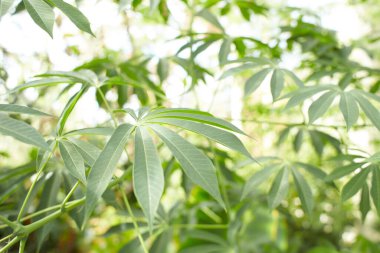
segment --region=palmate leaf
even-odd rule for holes
[[[247,96],[254,92],[261,84],[272,69],[270,68],[266,68],[259,71],[253,75],[246,81],[244,91],[244,95]]]
[[[228,60],[228,56],[230,52],[231,48],[232,40],[232,38],[227,38],[225,39],[224,39],[221,45],[218,56],[220,66],[221,66],[225,65]]]
[[[14,119],[0,113],[0,133],[4,135],[10,136],[22,142],[33,145],[42,149],[47,150],[49,149],[49,146],[39,132],[29,125],[24,122]]]
[[[0,0],[0,20],[1,18],[1,17],[5,15],[13,4],[14,2],[14,0]]]
[[[340,167],[336,169],[325,178],[325,181],[332,181],[340,178],[351,173],[357,169],[364,165],[364,163],[353,163],[348,165]]]
[[[359,109],[357,103],[351,93],[347,92],[342,92],[340,96],[340,101],[339,106],[342,113],[344,117],[347,127],[347,130],[351,128],[353,124],[355,124],[359,116]]]
[[[333,91],[329,91],[322,95],[315,101],[312,104],[309,108],[308,112],[309,118],[309,124],[313,123],[316,119],[320,118],[326,112],[333,102],[336,97],[337,92]]]
[[[361,199],[359,204],[359,208],[362,216],[362,220],[364,221],[370,209],[370,197],[368,185],[369,184],[365,183],[362,188],[361,193]]]
[[[201,17],[213,25],[218,28],[222,31],[224,32],[224,28],[223,27],[218,20],[216,16],[211,13],[211,12],[206,9],[204,9],[199,12],[195,15]]]
[[[14,92],[24,90],[28,88],[36,88],[41,87],[54,86],[60,84],[73,84],[77,82],[72,79],[63,77],[58,77],[60,78],[45,78],[31,81],[19,86],[15,87],[11,92]]]
[[[285,110],[287,110],[302,103],[307,99],[320,92],[333,89],[336,87],[333,85],[323,85],[319,86],[306,86],[299,89],[293,92],[289,93],[284,96],[284,98],[289,98],[289,99],[285,107]]]
[[[53,28],[55,16],[52,7],[48,5],[45,1],[41,0],[23,0],[26,9],[35,23],[48,33],[52,38],[53,36]]]
[[[378,165],[374,165],[372,168],[372,177],[371,192],[370,192],[372,199],[373,202],[378,214],[380,214],[380,173]]]
[[[30,107],[13,104],[0,104],[0,112],[15,113],[26,114],[40,116],[52,116],[48,114],[37,110]]]
[[[98,157],[95,162],[88,176],[86,193],[85,212],[85,217],[83,227],[86,223],[96,205],[96,204],[103,194],[107,187],[112,177],[114,171],[116,167],[118,161],[123,151],[125,145],[130,135],[133,130],[133,126],[129,124],[123,124],[118,126],[103,150]]]
[[[270,83],[272,96],[274,101],[279,97],[284,86],[284,75],[281,69],[274,69],[271,79]]]
[[[183,169],[186,174],[194,183],[199,185],[218,201],[221,206],[225,207],[224,202],[222,199],[219,189],[218,184],[216,173],[216,169],[208,157],[190,143],[174,132],[164,127],[157,125],[149,125],[158,135],[161,139],[168,147],[181,165]]]
[[[150,227],[152,227],[154,219],[164,187],[164,178],[163,169],[154,144],[153,140],[146,128],[142,126],[136,128],[135,137],[135,157],[133,169],[133,182],[134,192],[137,199],[143,210],[145,215],[148,219]]]
[[[69,138],[69,141],[74,144],[79,152],[82,156],[85,162],[91,167],[92,167],[101,152],[101,151],[99,148],[92,144],[88,142],[83,141],[78,139],[73,138]]]
[[[356,91],[352,91],[351,93],[354,97],[366,115],[370,120],[375,127],[380,131],[380,112],[372,105],[370,101],[365,98],[362,94]]]

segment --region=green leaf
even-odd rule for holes
[[[377,129],[380,131],[380,113],[377,109],[377,108],[372,105],[368,100],[359,93],[355,92],[351,92],[351,94],[353,94],[356,100],[359,104],[362,109],[366,115]]]
[[[87,128],[79,129],[64,133],[63,135],[67,137],[69,136],[82,135],[94,135],[111,136],[114,131],[114,129],[110,127],[96,127],[94,128]]]
[[[372,169],[372,177],[371,194],[372,200],[375,206],[378,213],[379,215],[380,213],[380,173],[379,168],[376,164]]]
[[[67,16],[79,29],[88,33],[94,36],[94,35],[91,29],[90,24],[87,18],[75,7],[61,0],[51,0],[51,2]]]
[[[370,171],[371,171],[370,168],[367,167],[367,168],[361,170],[358,174],[351,178],[347,184],[345,184],[342,190],[342,194],[341,195],[342,201],[346,201],[347,200],[357,193],[363,186],[366,182],[367,176]]]
[[[336,92],[334,91],[329,91],[321,96],[315,101],[313,102],[309,108],[308,112],[309,116],[309,124],[312,124],[315,120],[319,118],[326,112],[333,102],[336,97]]]
[[[106,189],[112,177],[114,171],[128,139],[130,135],[133,130],[133,126],[129,124],[123,124],[118,126],[103,150],[95,162],[88,176],[87,185],[85,208],[85,213],[84,226],[87,221],[96,205],[99,200]]]
[[[29,88],[36,88],[40,87],[53,86],[64,83],[70,84],[74,84],[76,82],[75,81],[69,78],[44,78],[42,79],[36,80],[28,82],[22,85],[16,87],[10,92],[15,92],[21,90],[23,90]]]
[[[284,76],[283,72],[279,69],[275,69],[273,72],[270,83],[272,96],[274,101],[278,98],[282,91],[284,86]]]
[[[101,150],[99,148],[92,144],[88,142],[83,141],[78,139],[73,138],[69,138],[69,141],[73,143],[77,148],[79,152],[82,156],[83,157],[85,162],[91,167],[92,167],[95,162],[100,154],[101,152]]]
[[[0,0],[0,20],[1,18],[1,17],[5,15],[13,4],[14,2],[14,0]]]
[[[167,109],[169,110],[159,113],[154,113],[145,117],[144,116],[144,121],[151,121],[152,119],[165,118],[175,118],[199,122],[210,125],[214,126],[241,134],[246,135],[244,132],[229,122],[226,121],[215,117],[210,114],[201,112],[200,111],[188,110],[178,111],[178,109]]]
[[[356,123],[357,120],[359,116],[359,109],[357,104],[354,98],[351,94],[346,92],[342,92],[340,98],[340,102],[339,106],[342,113],[346,122],[347,127],[349,130],[351,126]]]
[[[362,188],[361,193],[361,198],[359,206],[360,211],[362,216],[362,220],[364,221],[370,209],[370,196],[368,187],[367,183],[365,183]]]
[[[304,84],[293,72],[286,69],[281,68],[280,70],[286,75],[293,80],[295,84],[299,87],[304,87]]]
[[[241,66],[231,68],[225,71],[219,79],[220,80],[221,80],[228,77],[242,72],[246,70],[253,69],[262,65],[255,63],[246,63],[246,64],[239,65]]]
[[[135,157],[133,169],[133,186],[135,195],[139,203],[143,210],[145,215],[148,219],[150,227],[152,227],[155,215],[157,211],[164,187],[164,180],[163,169],[152,138],[147,130],[143,127],[137,127],[135,135]]]
[[[325,181],[329,182],[340,178],[351,173],[357,169],[364,165],[364,163],[354,163],[344,166],[340,167],[336,169],[325,178]]]
[[[231,48],[232,40],[232,38],[227,38],[225,39],[224,39],[221,45],[218,56],[220,66],[224,66],[227,62],[228,60],[228,56],[230,52]]]
[[[204,9],[202,10],[195,15],[201,17],[213,25],[218,28],[222,31],[224,32],[224,29],[218,20],[217,17],[210,12],[206,9]]]
[[[30,107],[13,104],[0,104],[0,112],[4,112],[15,113],[25,114],[41,116],[52,116],[48,114],[37,110]]]
[[[61,136],[63,132],[66,122],[69,116],[77,103],[83,94],[86,92],[87,88],[88,87],[83,87],[83,88],[73,95],[65,106],[64,110],[62,112],[57,124],[56,134],[59,136]]]
[[[0,132],[4,135],[10,136],[22,142],[36,146],[41,148],[45,150],[49,150],[49,146],[39,132],[29,125],[22,121],[16,120],[7,116],[0,114]]]
[[[314,205],[313,197],[311,189],[307,182],[302,175],[296,168],[292,167],[292,171],[293,177],[299,197],[301,201],[302,206],[305,211],[309,216],[313,214],[312,213]]]
[[[217,244],[200,244],[202,245],[193,246],[180,250],[179,253],[201,253],[199,252],[206,253],[218,253],[223,252],[227,249],[225,246],[221,246]]]
[[[296,152],[300,152],[299,151],[301,148],[303,141],[303,137],[304,133],[303,129],[300,129],[297,133],[294,140],[293,144],[293,148]]]
[[[244,95],[247,96],[254,92],[261,84],[264,80],[267,75],[272,69],[270,68],[266,68],[264,69],[263,69],[253,75],[246,81],[244,91]]]
[[[241,198],[242,199],[246,198],[250,192],[251,192],[261,185],[261,184],[269,178],[271,174],[275,172],[279,167],[279,164],[270,164],[262,169],[256,173],[251,177],[249,179],[244,186]]]
[[[318,93],[326,90],[330,90],[336,87],[332,85],[323,85],[321,86],[307,86],[299,89],[284,96],[284,98],[288,97],[290,98],[286,106],[285,105],[285,110],[287,110],[302,103],[303,102],[308,98],[309,98]]]
[[[80,181],[84,184],[86,184],[86,179],[85,172],[84,161],[81,155],[75,146],[71,143],[63,140],[59,142],[59,147],[62,158],[66,167],[71,175]]]
[[[55,17],[54,12],[51,6],[48,5],[45,1],[41,0],[23,0],[26,9],[36,24],[42,28],[44,30],[52,37],[53,37],[53,29]]]
[[[167,79],[169,72],[169,66],[168,59],[166,58],[160,58],[157,67],[157,73],[160,79],[160,81],[161,83],[165,81]]]
[[[218,201],[221,206],[225,207],[224,203],[221,197],[218,185],[218,182],[216,174],[216,170],[210,159],[199,150],[190,143],[174,132],[164,127],[157,125],[153,125],[149,127],[151,127],[159,136],[162,140],[169,148],[181,165],[186,174],[194,183],[199,185]]]
[[[222,246],[227,246],[226,242],[224,238],[216,234],[209,232],[201,230],[192,230],[190,231],[192,232],[188,233],[188,237],[190,238],[202,240],[221,245]]]
[[[203,135],[208,138],[217,142],[246,156],[253,159],[249,152],[246,149],[240,140],[233,134],[222,129],[196,122],[181,119],[169,118],[162,118],[155,121],[150,121],[150,123],[161,123],[168,124],[180,127],[199,134]]]
[[[90,85],[88,86],[94,85],[97,81],[98,79],[96,74],[90,70],[86,69],[82,70],[76,71],[49,71],[43,74],[37,75],[37,77],[61,77],[68,78],[77,82],[77,83],[81,83],[85,85]]]
[[[327,175],[324,171],[317,167],[313,165],[305,163],[300,162],[296,162],[295,165],[300,167],[307,171],[310,174],[319,179],[324,180],[326,180],[325,179]]]
[[[289,175],[289,172],[287,168],[282,168],[276,177],[269,192],[268,199],[268,203],[270,208],[273,209],[277,207],[286,196],[288,192],[289,188],[289,183],[288,179]]]

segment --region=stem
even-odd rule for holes
[[[121,188],[119,184],[119,188],[121,192],[122,196],[124,202],[128,212],[131,217],[132,221],[133,224],[139,240],[144,252],[145,253],[149,253],[149,252],[146,247],[145,244],[144,240],[140,232],[139,226],[137,222],[136,223],[136,218],[133,213],[132,208],[131,210],[130,204],[126,195],[122,188]]]
[[[4,217],[0,215],[0,221],[7,225],[8,226],[13,229],[16,229],[17,227],[17,225],[11,221]]]
[[[2,253],[6,252],[15,244],[19,241],[20,241],[21,238],[17,237],[14,238],[6,245],[2,248],[0,249],[0,253]]]
[[[0,243],[1,243],[7,240],[13,236],[13,234],[10,234],[4,237],[5,238],[0,239]]]
[[[63,201],[61,205],[61,209],[64,209],[66,204],[72,195],[75,191],[77,187],[78,187],[80,182],[78,180],[76,183],[70,191]]]
[[[20,243],[19,249],[19,253],[24,253],[25,248],[26,244],[27,238],[25,238],[21,240]]]
[[[29,201],[32,192],[38,180],[47,164],[49,160],[50,160],[57,145],[57,142],[56,142],[53,148],[50,152],[48,157],[42,166],[39,170],[34,181],[29,189],[27,194],[20,209],[17,219],[17,220],[19,223],[25,211],[26,206]]]

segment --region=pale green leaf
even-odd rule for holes
[[[235,150],[248,157],[253,159],[249,152],[246,149],[240,140],[233,134],[229,132],[222,129],[200,123],[181,119],[169,118],[160,118],[160,119],[149,121],[152,123],[162,123],[177,126],[202,135],[223,145],[231,149]]]
[[[331,105],[336,97],[336,93],[335,91],[331,91],[324,94],[317,99],[317,100],[313,102],[309,108],[308,112],[309,118],[309,124],[313,123],[316,119],[320,118],[328,109]]]
[[[364,163],[354,163],[344,166],[340,167],[336,169],[325,178],[325,181],[332,181],[340,178],[351,173],[357,169],[364,165]]]
[[[65,78],[61,77],[62,78],[45,78],[31,81],[19,86],[15,87],[11,92],[15,92],[21,90],[23,90],[29,88],[36,88],[40,87],[53,86],[64,83],[69,84],[73,84],[76,82],[75,81],[69,78]]]
[[[14,0],[0,0],[0,20],[1,18],[1,17],[5,15],[13,4],[14,2]]]
[[[42,28],[44,30],[52,37],[53,37],[53,29],[55,17],[54,12],[51,6],[48,5],[45,1],[41,0],[23,0],[26,9],[36,24]]]
[[[370,171],[371,171],[370,168],[366,167],[368,168],[363,169],[357,174],[348,181],[347,184],[345,184],[342,190],[341,196],[342,200],[343,201],[347,200],[357,193],[363,186],[366,182],[367,176]]]
[[[326,90],[330,90],[336,87],[332,85],[323,85],[321,86],[309,86],[300,88],[297,90],[293,92],[287,94],[283,97],[285,98],[289,97],[289,99],[287,105],[285,106],[285,110],[287,110],[302,103],[303,102],[307,99],[318,93]]]
[[[359,208],[362,216],[362,220],[364,221],[367,215],[367,214],[370,210],[370,198],[369,189],[367,183],[365,183],[362,188],[361,193],[361,199],[359,204]]]
[[[271,90],[272,96],[274,101],[278,98],[282,91],[284,86],[284,76],[283,72],[279,69],[275,69],[273,72],[270,83]]]
[[[353,94],[356,100],[359,104],[361,108],[376,128],[380,131],[380,113],[377,108],[372,105],[369,100],[368,100],[359,93],[354,92],[350,93]]]
[[[277,175],[275,179],[269,192],[268,199],[268,203],[270,208],[273,209],[280,205],[281,201],[287,196],[289,188],[289,183],[288,179],[289,175],[289,172],[287,168],[282,168],[280,172]]]
[[[220,80],[221,80],[230,76],[243,72],[243,71],[253,69],[262,65],[255,63],[246,63],[246,64],[239,65],[241,66],[231,68],[225,71],[219,79]]]
[[[244,95],[247,96],[254,92],[261,84],[264,80],[267,75],[272,69],[270,68],[266,68],[264,69],[263,69],[253,75],[246,81],[244,91]]]
[[[39,132],[29,125],[22,121],[16,120],[0,113],[0,133],[4,135],[10,136],[22,142],[36,146],[45,150],[49,150],[49,146]]]
[[[201,17],[213,25],[218,28],[222,31],[224,31],[224,29],[218,20],[217,17],[208,10],[206,9],[204,9],[199,12],[195,15]]]
[[[117,164],[132,130],[133,130],[133,126],[129,124],[123,124],[118,126],[103,150],[98,157],[93,166],[88,176],[87,185],[85,208],[85,214],[84,225],[87,221],[96,205],[98,201],[101,197],[106,189],[111,179]]]
[[[303,208],[308,215],[311,215],[313,210],[314,204],[312,192],[310,186],[302,175],[296,168],[292,167],[292,171],[293,177],[299,197]]]
[[[0,104],[0,112],[16,113],[33,115],[42,116],[52,116],[48,114],[37,110],[30,107],[13,104]]]
[[[147,130],[143,127],[137,127],[135,134],[135,156],[133,170],[133,186],[135,195],[145,215],[148,219],[150,227],[153,225],[154,218],[157,211],[164,187],[164,178],[163,169],[152,138]]]
[[[157,125],[153,125],[149,127],[151,127],[159,136],[163,141],[169,148],[177,160],[178,160],[186,174],[194,183],[199,185],[218,201],[220,205],[224,207],[224,203],[220,194],[216,173],[216,169],[208,157],[198,149],[190,143],[174,132],[164,127]]]
[[[59,147],[62,158],[64,162],[65,166],[71,175],[80,181],[84,184],[86,183],[85,169],[84,165],[84,161],[81,155],[75,146],[71,143],[67,141],[63,140],[59,142]]]
[[[293,72],[286,69],[281,68],[280,70],[284,72],[283,73],[293,80],[295,84],[299,87],[304,87],[304,84]]]
[[[87,128],[79,129],[68,132],[67,132],[63,135],[67,137],[69,136],[82,135],[98,135],[107,136],[112,135],[112,134],[114,131],[114,129],[110,127],[97,127],[93,128]]]
[[[341,111],[343,115],[348,129],[350,129],[352,125],[356,122],[359,116],[359,109],[357,104],[354,98],[350,93],[342,92],[340,97],[340,101],[339,106]]]
[[[169,63],[167,58],[160,58],[157,67],[157,73],[160,79],[160,81],[161,83],[167,79],[169,72]]]
[[[372,177],[371,194],[372,200],[375,206],[378,213],[379,215],[380,213],[380,174],[379,167],[376,165],[372,167]]]
[[[222,66],[226,64],[228,60],[228,56],[231,50],[232,39],[231,38],[227,38],[225,39],[224,39],[221,45],[218,56],[219,61],[219,65]]]
[[[75,7],[61,0],[51,0],[51,2],[67,16],[79,29],[92,35],[94,35],[91,29],[90,24],[87,18]]]
[[[72,138],[68,139],[76,146],[78,150],[81,154],[85,161],[91,168],[95,162],[100,154],[101,152],[101,150],[99,148],[92,144],[88,142],[83,141],[78,139]]]
[[[251,177],[249,179],[244,186],[243,191],[241,196],[241,200],[247,197],[249,193],[253,191],[269,178],[278,168],[279,170],[279,164],[270,164],[262,169],[256,173]]]

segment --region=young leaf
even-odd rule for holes
[[[292,167],[292,172],[297,191],[303,208],[308,215],[311,215],[314,205],[313,197],[311,189],[307,182],[302,175],[296,168]]]
[[[216,174],[216,170],[210,159],[199,150],[180,136],[174,132],[164,127],[157,125],[153,125],[149,127],[151,127],[159,136],[162,140],[169,148],[177,160],[178,160],[186,174],[194,183],[199,185],[218,201],[221,206],[225,206],[219,191],[218,182]]]
[[[284,77],[283,72],[279,69],[275,69],[273,72],[270,83],[272,96],[274,101],[278,98],[282,91],[284,86]]]
[[[372,200],[375,206],[378,213],[379,215],[380,213],[380,173],[379,168],[376,164],[372,169],[372,177],[371,194]]]
[[[336,92],[334,91],[330,91],[324,94],[315,101],[312,104],[309,108],[308,112],[309,116],[309,124],[311,124],[317,119],[323,115],[326,112],[333,102],[336,96]]]
[[[261,84],[264,80],[267,75],[272,69],[270,68],[266,68],[261,70],[260,71],[253,75],[246,81],[244,91],[244,95],[247,96],[254,92]]]
[[[363,222],[364,221],[370,209],[370,196],[368,187],[367,183],[365,183],[362,188],[361,193],[361,198],[359,206],[362,217]]]
[[[340,98],[340,102],[339,106],[341,111],[343,115],[348,129],[356,122],[359,116],[359,109],[357,104],[354,98],[351,94],[352,93],[342,92]]]
[[[11,118],[0,113],[0,133],[5,135],[10,136],[22,142],[36,146],[41,148],[45,150],[49,150],[49,146],[39,132],[38,132],[32,127],[24,122]]]
[[[221,45],[220,50],[218,55],[219,63],[220,66],[224,66],[227,62],[228,60],[228,56],[230,52],[231,48],[232,40],[231,38],[226,38],[228,39],[224,39]]]
[[[52,37],[53,37],[53,28],[55,17],[52,7],[49,6],[45,1],[41,0],[23,0],[26,9],[36,24],[42,28],[44,30]]]
[[[249,152],[246,149],[240,140],[233,134],[227,131],[211,126],[196,122],[181,119],[169,118],[160,118],[160,119],[149,121],[151,123],[162,123],[177,126],[202,135],[223,145],[231,149],[235,150],[248,157],[253,159]]]
[[[261,185],[264,181],[268,179],[272,173],[279,168],[279,165],[277,164],[270,164],[259,171],[252,176],[246,183],[243,189],[242,195],[241,198],[242,199],[246,198],[247,195],[256,188]]]
[[[152,138],[147,130],[143,127],[137,127],[135,135],[135,157],[133,169],[133,186],[135,195],[145,214],[149,222],[150,228],[153,224],[154,219],[164,188],[164,180],[163,169]]]
[[[289,172],[287,168],[282,168],[280,172],[277,175],[275,179],[269,192],[268,200],[269,206],[272,209],[276,208],[286,196],[288,192],[289,187],[289,183],[288,179],[289,175]]]
[[[96,204],[106,189],[111,179],[116,166],[119,159],[123,151],[125,145],[130,135],[133,130],[133,126],[129,124],[123,124],[118,126],[103,150],[95,162],[88,176],[87,185],[85,208],[85,213],[84,226],[87,221],[96,205]]]
[[[67,16],[79,29],[88,33],[94,36],[94,35],[91,29],[90,24],[88,20],[83,14],[83,13],[73,6],[61,0],[51,0],[51,2]]]
[[[30,107],[13,104],[0,104],[0,112],[4,112],[15,113],[25,114],[41,116],[52,116],[50,115],[45,113],[37,110]]]
[[[367,176],[370,171],[371,171],[370,168],[367,167],[367,168],[361,170],[358,174],[351,178],[347,184],[345,184],[342,190],[342,194],[341,195],[342,201],[345,201],[350,198],[358,192],[363,186],[366,182]]]
[[[71,143],[63,140],[59,142],[59,147],[62,158],[66,167],[71,175],[80,181],[84,184],[86,183],[85,169],[84,165],[84,161],[81,155],[75,146]]]

